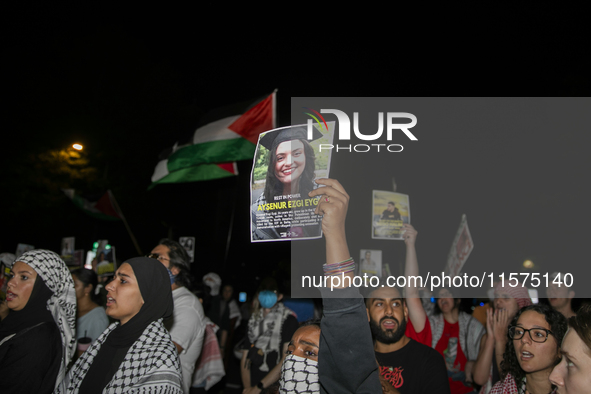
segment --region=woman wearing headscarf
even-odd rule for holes
[[[58,393],[100,393],[141,392],[182,394],[181,368],[176,349],[169,334],[162,323],[164,319],[171,316],[173,311],[173,303],[169,275],[164,265],[154,258],[138,257],[129,260],[122,264],[116,272],[113,281],[106,286],[107,294],[107,315],[119,321],[109,326],[93,344],[76,362],[56,391]]]
[[[479,394],[488,394],[490,390],[501,378],[500,372],[501,368],[501,363],[507,340],[507,336],[509,324],[521,308],[532,305],[532,303],[527,288],[522,286],[513,287],[508,285],[504,286],[499,281],[494,288],[494,310],[490,309],[486,311],[487,315],[486,334],[483,335],[477,359],[474,365],[473,374],[473,379],[475,383],[482,386]]]
[[[0,325],[0,369],[4,377],[1,384],[1,393],[51,393],[64,376],[75,349],[75,336],[76,302],[74,284],[69,271],[65,264],[56,253],[45,250],[32,250],[21,255],[10,269],[12,277],[8,283],[6,300],[10,312]]]

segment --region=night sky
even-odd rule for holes
[[[62,236],[76,236],[76,247],[88,249],[95,239],[109,239],[121,261],[137,254],[122,223],[96,221],[75,208],[59,189],[67,186],[97,197],[107,189],[112,189],[144,253],[148,253],[161,237],[196,236],[199,265],[193,269],[197,277],[213,269],[240,286],[254,286],[250,278],[271,273],[283,280],[289,270],[289,243],[250,245],[248,224],[250,162],[239,162],[240,177],[181,185],[165,185],[146,191],[160,152],[190,134],[204,112],[221,106],[261,97],[277,89],[278,126],[290,124],[290,97],[339,96],[353,97],[490,96],[589,96],[589,65],[583,50],[585,33],[573,14],[544,8],[503,11],[503,22],[481,27],[482,21],[467,22],[453,28],[443,24],[438,32],[416,35],[424,27],[380,22],[368,30],[349,18],[345,21],[333,16],[319,26],[308,16],[285,23],[283,14],[273,17],[251,6],[229,12],[226,5],[203,4],[187,10],[170,6],[136,8],[117,4],[26,1],[10,5],[5,14],[5,121],[3,136],[1,189],[3,234],[0,251],[14,253],[18,242],[58,251]],[[581,146],[588,146],[590,139],[558,130],[555,136],[556,150],[536,153],[540,163],[553,162],[566,171],[552,171],[546,176],[531,167],[536,188],[547,182],[548,190],[569,190],[555,205],[540,197],[522,222],[507,221],[507,227],[525,227],[529,233],[524,238],[537,238],[530,230],[536,229],[544,234],[540,248],[530,253],[549,260],[565,258],[590,261],[582,248],[591,234],[580,218],[590,217],[585,198],[589,196],[588,171],[591,165]],[[88,165],[71,173],[53,163],[49,155],[76,142],[84,144]],[[438,186],[436,178],[406,182],[418,200],[426,200]],[[447,237],[425,236],[425,251],[432,238],[435,251],[444,258],[461,215],[459,211]],[[422,234],[429,234],[428,219],[417,212]],[[531,196],[523,194],[512,196],[526,206]],[[560,234],[555,245],[546,242],[548,233]],[[524,137],[513,149],[526,149],[530,144]],[[549,207],[565,213],[559,216],[547,213]],[[475,225],[484,238],[485,222]],[[521,191],[522,182],[516,177],[514,187]],[[486,152],[484,142],[472,141]],[[577,177],[565,177],[570,168]],[[259,14],[255,19],[247,17],[248,13]],[[519,261],[519,252],[510,257]]]

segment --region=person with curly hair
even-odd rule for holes
[[[521,309],[513,319],[508,331],[509,340],[506,345],[501,366],[501,372],[504,379],[496,383],[491,390],[490,394],[546,394],[551,392],[553,388],[549,378],[550,373],[560,360],[560,346],[567,328],[566,318],[559,312],[546,305],[532,305]]]
[[[569,328],[562,342],[561,350],[562,360],[554,369],[550,375],[550,380],[557,388],[556,394],[575,394],[588,392],[591,386],[591,305],[583,305],[575,316],[569,318],[568,321]]]
[[[479,394],[488,394],[491,388],[501,379],[500,372],[500,365],[502,361],[505,348],[508,339],[507,335],[509,324],[521,308],[532,305],[532,302],[526,287],[522,286],[513,287],[508,285],[503,286],[502,282],[498,282],[494,288],[494,310],[490,309],[486,311],[487,316],[486,327],[486,332],[481,339],[480,350],[473,369],[473,379],[476,384],[482,386]]]

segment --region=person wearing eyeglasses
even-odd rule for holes
[[[500,372],[503,355],[508,338],[507,332],[510,323],[520,309],[533,304],[527,288],[523,286],[512,286],[498,282],[494,287],[494,309],[487,310],[486,333],[482,336],[478,355],[473,368],[473,380],[476,384],[482,386],[479,394],[488,394],[490,390],[497,382],[501,380]]]
[[[186,251],[178,242],[168,239],[162,239],[148,256],[156,259],[164,265],[169,275],[174,305],[173,317],[165,322],[165,326],[169,332],[177,349],[181,363],[183,379],[183,391],[188,394],[190,390],[196,362],[201,353],[206,327],[205,316],[201,302],[189,289],[191,285],[191,279],[189,257]]]
[[[490,394],[509,394],[513,393],[548,394],[554,389],[549,379],[550,374],[555,366],[560,362],[560,349],[561,343],[567,329],[567,322],[564,316],[559,312],[546,305],[532,305],[521,309],[512,321],[508,331],[509,340],[506,345],[501,364],[501,372],[503,379],[495,384],[491,390]]]

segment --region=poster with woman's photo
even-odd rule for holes
[[[328,177],[332,149],[327,149],[327,145],[332,145],[335,122],[323,123],[314,125],[310,124],[283,127],[263,133],[259,136],[251,177],[251,242],[281,241],[286,240],[313,239],[322,237],[320,217],[314,213],[319,197],[311,198],[307,194],[319,186],[313,180]]]
[[[368,277],[374,276],[383,277],[382,264],[382,250],[372,250],[362,249],[360,252],[360,274],[362,277],[365,273]]]
[[[409,199],[408,195],[399,193],[385,191],[373,190],[372,217],[372,239],[385,239],[402,240],[402,225],[410,223],[410,212]]]

